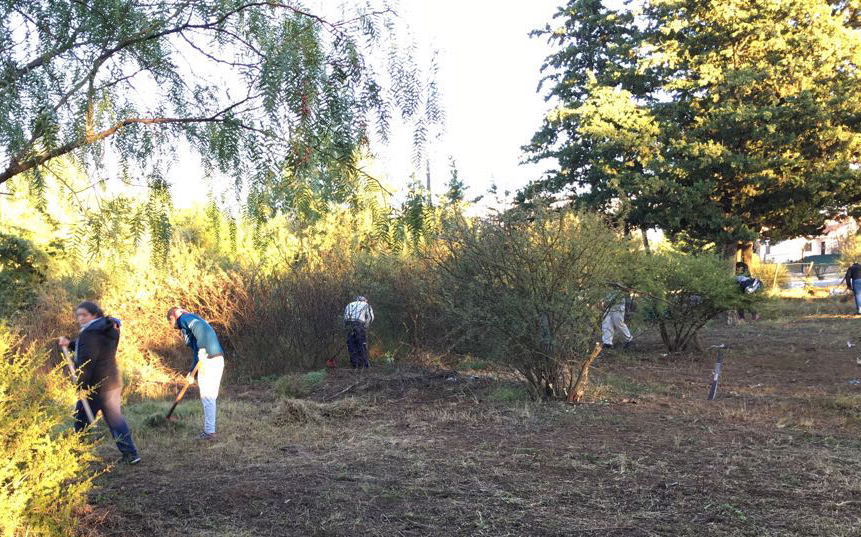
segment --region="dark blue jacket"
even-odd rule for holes
[[[116,361],[116,353],[120,335],[118,329],[119,321],[110,317],[101,317],[90,323],[68,347],[75,352],[75,359],[80,385],[87,389],[97,387],[98,391],[105,391],[123,386]]]
[[[215,332],[207,322],[195,314],[189,313],[184,313],[177,319],[177,326],[181,331],[186,344],[192,351],[193,355],[193,359],[190,370],[192,372],[198,361],[198,353],[199,349],[204,349],[209,356],[222,355],[223,352]]]

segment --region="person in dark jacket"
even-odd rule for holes
[[[76,318],[81,328],[77,338],[73,340],[63,337],[59,338],[59,345],[75,352],[75,363],[81,388],[90,392],[87,397],[90,406],[94,415],[101,411],[124,461],[129,464],[137,464],[141,459],[133,442],[130,430],[121,412],[122,381],[116,362],[116,353],[120,335],[119,330],[120,323],[118,319],[107,317],[95,303],[86,301],[79,304],[76,309]],[[75,417],[75,430],[80,432],[88,425],[89,421],[82,402],[78,400]]]
[[[861,315],[861,264],[855,262],[847,269],[845,276],[845,281],[849,290],[853,292],[856,309],[856,314]]]
[[[186,344],[192,350],[192,363],[187,379],[190,385],[195,382],[194,375],[195,367],[200,363],[197,374],[197,378],[201,400],[204,412],[204,430],[197,438],[206,440],[214,438],[216,430],[216,417],[217,411],[216,402],[224,367],[224,361],[223,352],[215,332],[211,326],[202,318],[179,307],[171,307],[167,313],[167,319],[173,328],[180,330]]]

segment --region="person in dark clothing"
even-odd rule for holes
[[[130,430],[121,412],[122,381],[116,362],[116,353],[120,335],[119,331],[120,320],[106,316],[94,302],[83,302],[76,307],[76,317],[81,328],[77,338],[73,340],[63,337],[59,338],[59,345],[75,352],[75,363],[81,388],[90,392],[87,397],[90,406],[94,415],[101,411],[124,461],[129,464],[137,464],[141,459],[133,442]],[[89,421],[82,402],[78,400],[75,416],[75,430],[80,432],[88,425]]]
[[[856,314],[861,315],[861,264],[854,262],[847,270],[844,279],[849,290],[853,292],[856,309]]]
[[[344,320],[347,339],[347,344],[351,365],[353,369],[363,369],[369,367],[366,338],[367,329],[374,319],[374,312],[364,296],[357,296],[355,300],[346,306],[344,313]]]
[[[739,285],[740,289],[743,293],[752,293],[758,290],[761,286],[761,281],[751,276],[749,268],[747,264],[743,262],[737,262],[735,267],[736,275],[736,280]],[[737,310],[738,318],[744,321],[746,310],[750,313],[750,320],[759,320],[759,315],[756,311],[744,307]]]

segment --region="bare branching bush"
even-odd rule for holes
[[[445,347],[445,329],[437,302],[433,300],[435,280],[431,272],[433,268],[426,260],[407,255],[363,255],[356,259],[354,266],[354,288],[369,298],[376,313],[373,333],[385,342],[386,346],[406,352],[422,349],[437,349]]]
[[[583,373],[588,374],[588,367],[580,367],[591,357],[598,341],[608,287],[619,276],[628,245],[596,216],[568,211],[538,210],[515,210],[496,217],[470,222],[460,219],[446,226],[437,245],[426,253],[435,263],[439,279],[437,287],[438,298],[461,351],[484,357],[516,370],[528,381],[533,397],[543,399],[569,397]]]
[[[343,280],[340,273],[316,271],[295,273],[246,281],[248,289],[245,301],[234,303],[233,323],[225,331],[242,363],[237,364],[245,375],[261,375],[319,368],[343,346],[343,322],[340,315],[349,297],[348,282]]]

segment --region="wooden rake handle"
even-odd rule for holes
[[[72,382],[77,388],[77,377],[74,362],[69,354],[68,347],[62,345],[61,350],[69,370]],[[79,399],[83,407],[88,419],[91,425],[95,422],[95,417],[85,395],[79,393]]]
[[[181,401],[190,385],[187,381],[186,383],[179,392],[166,416],[166,419],[170,419],[180,401]],[[190,374],[193,377],[198,371],[201,365],[202,361],[200,358],[194,368]]]

